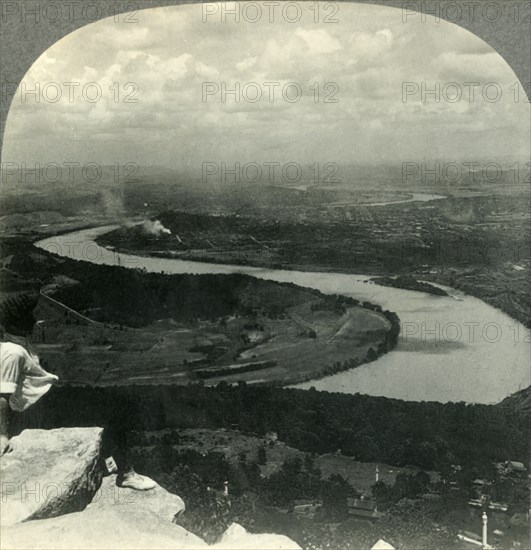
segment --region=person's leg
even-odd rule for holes
[[[137,490],[147,490],[152,489],[157,485],[154,481],[148,477],[137,474],[134,470],[129,455],[128,433],[132,416],[127,414],[127,407],[119,407],[115,414],[114,414],[104,430],[103,444],[105,451],[104,456],[108,457],[105,462],[110,473],[117,473],[116,483],[121,487],[125,487]],[[114,463],[109,459],[114,459]]]
[[[149,490],[154,488],[157,484],[150,478],[136,473],[128,457],[128,448],[127,443],[115,446],[115,461],[118,469],[116,482],[118,486],[139,490]]]
[[[110,473],[122,473],[131,471],[133,469],[128,457],[129,455],[128,451],[127,434],[122,427],[117,427],[116,424],[111,422],[104,428],[103,439],[103,455],[107,458],[113,459],[106,465]]]
[[[106,413],[106,419],[103,437],[103,443],[106,457],[112,456],[116,464],[118,472],[123,472],[132,469],[128,457],[128,434],[134,426],[135,418],[135,410],[134,403],[129,397],[116,395],[109,407]]]

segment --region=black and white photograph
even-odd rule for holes
[[[124,550],[128,549],[321,550],[525,550],[531,548],[531,31],[531,3],[527,0],[326,1],[0,0],[0,549]]]

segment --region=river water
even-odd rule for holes
[[[96,237],[117,227],[106,226],[78,231],[41,240],[35,246],[60,255],[97,264],[118,265],[133,268],[143,268],[150,272],[205,274],[244,273],[258,278],[312,287],[326,293],[339,293],[375,303],[398,314],[401,321],[402,329],[397,348],[376,361],[351,370],[294,386],[305,389],[313,387],[321,391],[367,394],[416,401],[496,403],[510,394],[531,385],[530,350],[531,332],[507,315],[476,298],[448,289],[452,296],[445,297],[381,286],[367,282],[370,277],[349,274],[321,273],[216,264],[165,258],[153,258],[123,254],[101,247],[93,241]]]

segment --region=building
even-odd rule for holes
[[[317,511],[321,506],[323,504],[319,501],[309,500],[303,499],[295,500],[293,508],[293,514],[300,518],[314,519]]]
[[[527,475],[527,469],[523,463],[515,461],[508,461],[510,460],[496,464],[496,468],[499,474],[505,476],[512,476],[523,477]]]
[[[357,519],[375,522],[381,518],[383,514],[377,511],[376,503],[373,499],[353,498],[348,498],[347,501],[349,516]]]

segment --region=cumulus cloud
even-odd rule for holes
[[[249,57],[249,56],[235,64],[238,71],[244,71],[254,66],[257,60],[257,57]]]
[[[204,24],[200,4],[141,10],[136,25],[117,25],[112,18],[83,27],[55,44],[36,61],[23,80],[29,90],[41,85],[41,99],[38,103],[18,90],[8,116],[2,158],[3,162],[81,162],[160,164],[174,167],[194,165],[199,173],[203,161],[235,162],[276,161],[356,163],[379,158],[399,162],[427,156],[435,149],[440,156],[488,157],[497,154],[516,154],[529,149],[529,108],[520,89],[520,102],[515,102],[513,88],[518,79],[503,59],[480,39],[456,25],[412,18],[403,24],[400,9],[359,4],[342,4],[338,24],[316,23],[310,10],[295,25],[282,20],[232,24],[213,18]],[[469,82],[497,82],[504,89],[500,101],[423,101],[421,87]],[[42,90],[48,83],[58,83],[64,96],[56,102],[42,100]],[[258,101],[250,101],[243,94],[245,84],[255,82],[263,93]],[[95,83],[102,95],[95,103],[81,96],[87,83]],[[296,102],[286,101],[281,92],[293,81],[301,88]],[[205,101],[202,93],[205,82],[216,82],[219,90]],[[403,82],[411,82],[418,86],[418,92],[403,100]],[[75,101],[69,101],[64,82],[76,82]],[[240,96],[222,95],[222,86],[231,91],[240,85]],[[274,82],[274,102],[265,83]]]
[[[312,29],[308,30],[301,28],[297,28],[294,34],[303,40],[307,48],[307,53],[311,56],[321,54],[328,54],[341,49],[341,46],[338,40],[334,38],[324,29],[314,30]]]
[[[389,29],[383,29],[377,31],[374,33],[359,31],[352,34],[349,39],[350,50],[355,57],[356,61],[371,61],[380,56],[390,48],[393,42],[393,32]]]

